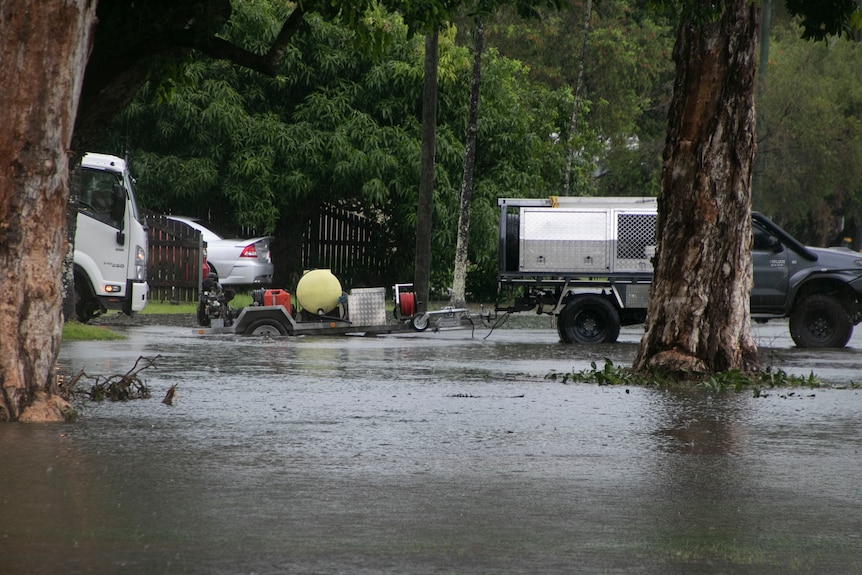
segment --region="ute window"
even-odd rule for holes
[[[115,220],[111,213],[115,200],[117,186],[122,186],[122,182],[115,174],[84,169],[81,175],[82,184],[78,204],[78,211],[114,227],[122,228],[122,222]]]

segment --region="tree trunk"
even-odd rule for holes
[[[431,245],[431,234],[434,202],[433,198],[434,186],[437,97],[438,43],[439,33],[436,29],[432,34],[426,36],[425,43],[422,132],[421,151],[421,167],[417,213],[417,223],[415,252],[414,287],[417,311],[426,311],[430,289]]]
[[[66,243],[66,212],[68,192],[68,150],[95,18],[96,0],[0,0],[0,122],[5,134],[0,140],[0,315],[0,419],[10,421],[61,420],[68,405],[57,396],[54,368],[61,340],[61,275]]]
[[[674,55],[677,71],[664,156],[661,190],[658,201],[658,248],[646,327],[634,365],[639,371],[656,370],[677,373],[706,373],[737,369],[749,371],[759,367],[756,347],[750,333],[749,295],[752,281],[751,252],[751,170],[756,147],[753,103],[758,13],[757,3],[746,0],[729,0],[719,20],[697,24],[684,20],[679,27]]]
[[[583,82],[590,27],[592,7],[592,0],[587,0],[584,19],[582,47],[578,70],[578,74],[574,91],[574,101],[567,142],[567,148],[564,183],[562,196],[570,196],[571,174],[572,165],[576,151],[574,144],[577,130],[577,119],[579,114],[580,98]]]
[[[478,113],[481,79],[481,61],[483,49],[484,25],[483,21],[477,17],[475,24],[474,35],[474,61],[472,73],[467,132],[465,146],[465,158],[460,200],[452,294],[449,302],[456,307],[460,307],[466,304],[466,281],[468,258],[470,212],[472,199],[474,168],[475,168]]]

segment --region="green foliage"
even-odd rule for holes
[[[158,85],[150,83],[119,121],[114,135],[130,147],[142,205],[157,211],[207,216],[226,227],[239,224],[280,235],[307,202],[325,201],[350,207],[385,224],[388,235],[384,242],[398,252],[392,264],[404,273],[414,242],[419,163],[423,47],[421,38],[411,37],[399,16],[389,15],[377,25],[391,37],[386,50],[372,58],[356,48],[356,31],[312,13],[290,46],[279,77],[270,79],[234,66],[197,57],[190,59],[175,79],[167,101],[152,97]],[[474,201],[476,218],[471,228],[472,293],[493,293],[496,264],[496,198],[500,196],[545,196],[557,193],[562,177],[563,157],[550,136],[566,124],[572,98],[563,90],[551,90],[531,83],[526,67],[491,50],[485,55]],[[468,49],[455,43],[454,27],[441,33],[433,254],[435,286],[448,286],[454,247],[472,57]],[[256,49],[258,40],[245,34],[273,35],[280,12],[275,8],[245,15],[266,0],[237,4],[243,17],[233,20],[225,33],[232,41]]]
[[[754,190],[754,207],[774,217],[776,221],[806,243],[817,245],[836,245],[844,231],[834,223],[844,216],[848,230],[859,225],[862,206],[862,45],[843,40],[815,43],[800,41],[798,28],[789,25],[775,27],[772,36],[766,84],[757,101],[759,120],[757,171],[757,186]]]
[[[732,391],[739,393],[745,390],[751,390],[754,397],[765,397],[764,388],[793,388],[797,387],[818,388],[824,384],[812,373],[805,377],[788,374],[780,369],[769,369],[756,373],[743,373],[737,370],[733,370],[702,376],[679,377],[660,373],[644,374],[636,372],[631,369],[615,366],[611,360],[606,358],[603,365],[600,369],[595,362],[591,362],[591,368],[560,375],[554,372],[545,375],[546,379],[559,380],[564,384],[571,382],[594,383],[601,385],[622,385],[665,388],[695,388],[717,393]]]
[[[843,34],[849,35],[853,33],[851,22],[858,22],[859,14],[859,7],[855,0],[784,0],[790,13],[799,16],[801,20],[803,38],[808,39],[822,40],[828,36],[839,36]]]
[[[581,109],[575,142],[582,151],[579,157],[591,159],[575,167],[573,193],[593,195],[655,195],[660,171],[660,158],[666,132],[666,116],[674,70],[670,56],[674,40],[672,25],[667,19],[630,2],[605,0],[594,9],[591,19]],[[488,25],[487,42],[507,56],[524,62],[532,79],[547,87],[574,87],[577,78],[582,36],[572,32],[583,28],[583,3],[578,3],[570,10],[555,12],[545,11],[541,20],[523,21],[515,18],[511,11],[501,10]],[[563,112],[565,119],[552,130],[543,133],[557,133],[561,142],[567,137],[571,102]]]

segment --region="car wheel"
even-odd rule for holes
[[[838,348],[846,346],[852,334],[853,328],[853,322],[843,305],[834,297],[820,294],[816,294],[803,299],[791,313],[789,325],[791,336],[797,346],[805,348]]]
[[[600,343],[612,343],[617,340],[620,329],[620,320],[618,312],[606,298],[596,295],[586,295],[576,297],[569,302],[558,317],[558,331],[561,335],[561,340],[565,343],[593,344]]]
[[[252,323],[245,331],[245,335],[263,337],[274,337],[287,335],[287,329],[279,322],[272,319],[261,319]]]

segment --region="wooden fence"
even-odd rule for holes
[[[145,212],[145,217],[148,228],[149,240],[148,282],[150,290],[149,299],[153,301],[192,302],[197,301],[203,274],[202,265],[203,261],[202,252],[203,243],[200,232],[181,222],[170,220],[165,216],[150,212]]]
[[[327,268],[346,286],[357,286],[367,282],[371,278],[381,278],[387,268],[384,246],[380,242],[379,227],[371,220],[360,214],[325,203],[321,208],[317,217],[308,222],[303,238],[302,255],[302,264],[304,269]]]

